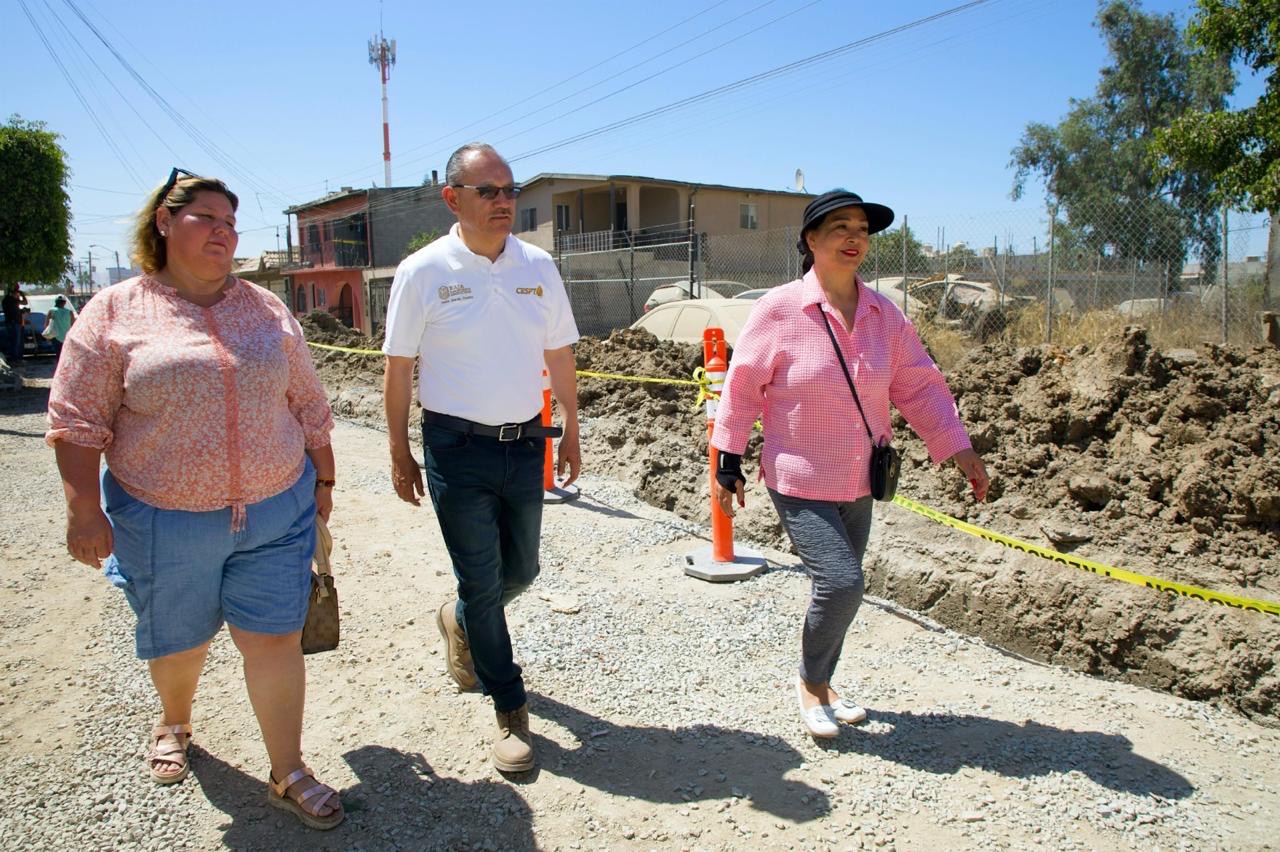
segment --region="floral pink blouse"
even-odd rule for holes
[[[303,472],[305,450],[329,445],[334,420],[298,323],[275,294],[238,278],[216,305],[203,308],[179,297],[176,291],[145,275],[109,287],[93,296],[68,334],[49,397],[47,444],[63,441],[104,450],[108,467],[124,489],[138,499],[163,510],[210,511],[231,506],[234,527],[242,526],[245,507],[289,488]]]

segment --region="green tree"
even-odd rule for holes
[[[1280,0],[1199,0],[1197,12],[1188,29],[1190,41],[1205,51],[1231,61],[1242,60],[1254,73],[1265,74],[1265,90],[1253,106],[1232,112],[1223,108],[1187,111],[1157,133],[1154,151],[1158,171],[1167,177],[1190,171],[1208,174],[1213,181],[1212,198],[1218,203],[1270,214],[1271,224],[1267,292],[1274,297],[1280,289],[1280,172],[1280,46]]]
[[[0,233],[6,235],[0,241],[0,285],[10,282],[57,283],[70,268],[71,251],[69,231],[71,217],[69,197],[65,189],[69,176],[58,135],[46,130],[42,122],[26,121],[14,114],[0,129]]]
[[[1166,175],[1155,170],[1150,154],[1156,133],[1189,110],[1221,109],[1236,82],[1228,61],[1192,48],[1181,34],[1172,15],[1146,15],[1136,0],[1101,0],[1096,23],[1108,47],[1111,63],[1103,68],[1093,97],[1072,101],[1068,112],[1055,128],[1041,123],[1028,124],[1010,162],[1016,168],[1012,196],[1019,199],[1033,174],[1044,183],[1051,204],[1057,203],[1092,254],[1102,251],[1141,259],[1182,261],[1190,247],[1211,264],[1218,252],[1218,218],[1209,198],[1211,177],[1195,169]]]
[[[442,233],[438,230],[434,229],[430,231],[420,232],[411,237],[406,246],[402,259],[422,248],[439,238]]]
[[[922,244],[908,228],[904,225],[890,231],[879,232],[871,237],[869,255],[862,271],[863,276],[896,276],[904,274],[911,276],[929,275],[932,271],[929,260],[923,253]],[[903,269],[903,255],[904,239],[906,248],[906,270]]]

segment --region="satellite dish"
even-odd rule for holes
[[[794,183],[796,192],[805,192],[804,179],[804,174],[802,169],[797,168],[795,174]]]

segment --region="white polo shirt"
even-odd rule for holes
[[[503,252],[494,263],[466,248],[456,223],[447,235],[418,250],[398,265],[390,293],[383,353],[407,358],[419,355],[419,400],[424,408],[489,425],[527,421],[542,410],[544,351],[568,346],[579,339],[565,288],[551,255],[508,234]]]

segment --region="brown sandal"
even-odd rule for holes
[[[190,724],[177,724],[175,725],[156,725],[151,732],[152,743],[147,751],[144,759],[148,766],[152,780],[158,784],[165,785],[175,784],[183,780],[189,773],[187,751],[192,738],[192,728]],[[158,772],[159,764],[171,764],[180,767],[176,772]],[[179,737],[186,737],[183,741],[179,742]]]
[[[295,798],[287,796],[286,791],[294,784],[304,778],[311,777],[314,781],[314,772],[305,765],[278,782],[270,774],[268,788],[268,804],[275,807],[291,812],[309,827],[320,830],[330,830],[346,819],[339,794],[330,787],[317,781],[315,785],[301,793]],[[338,808],[327,816],[320,816],[317,812],[331,802]]]

